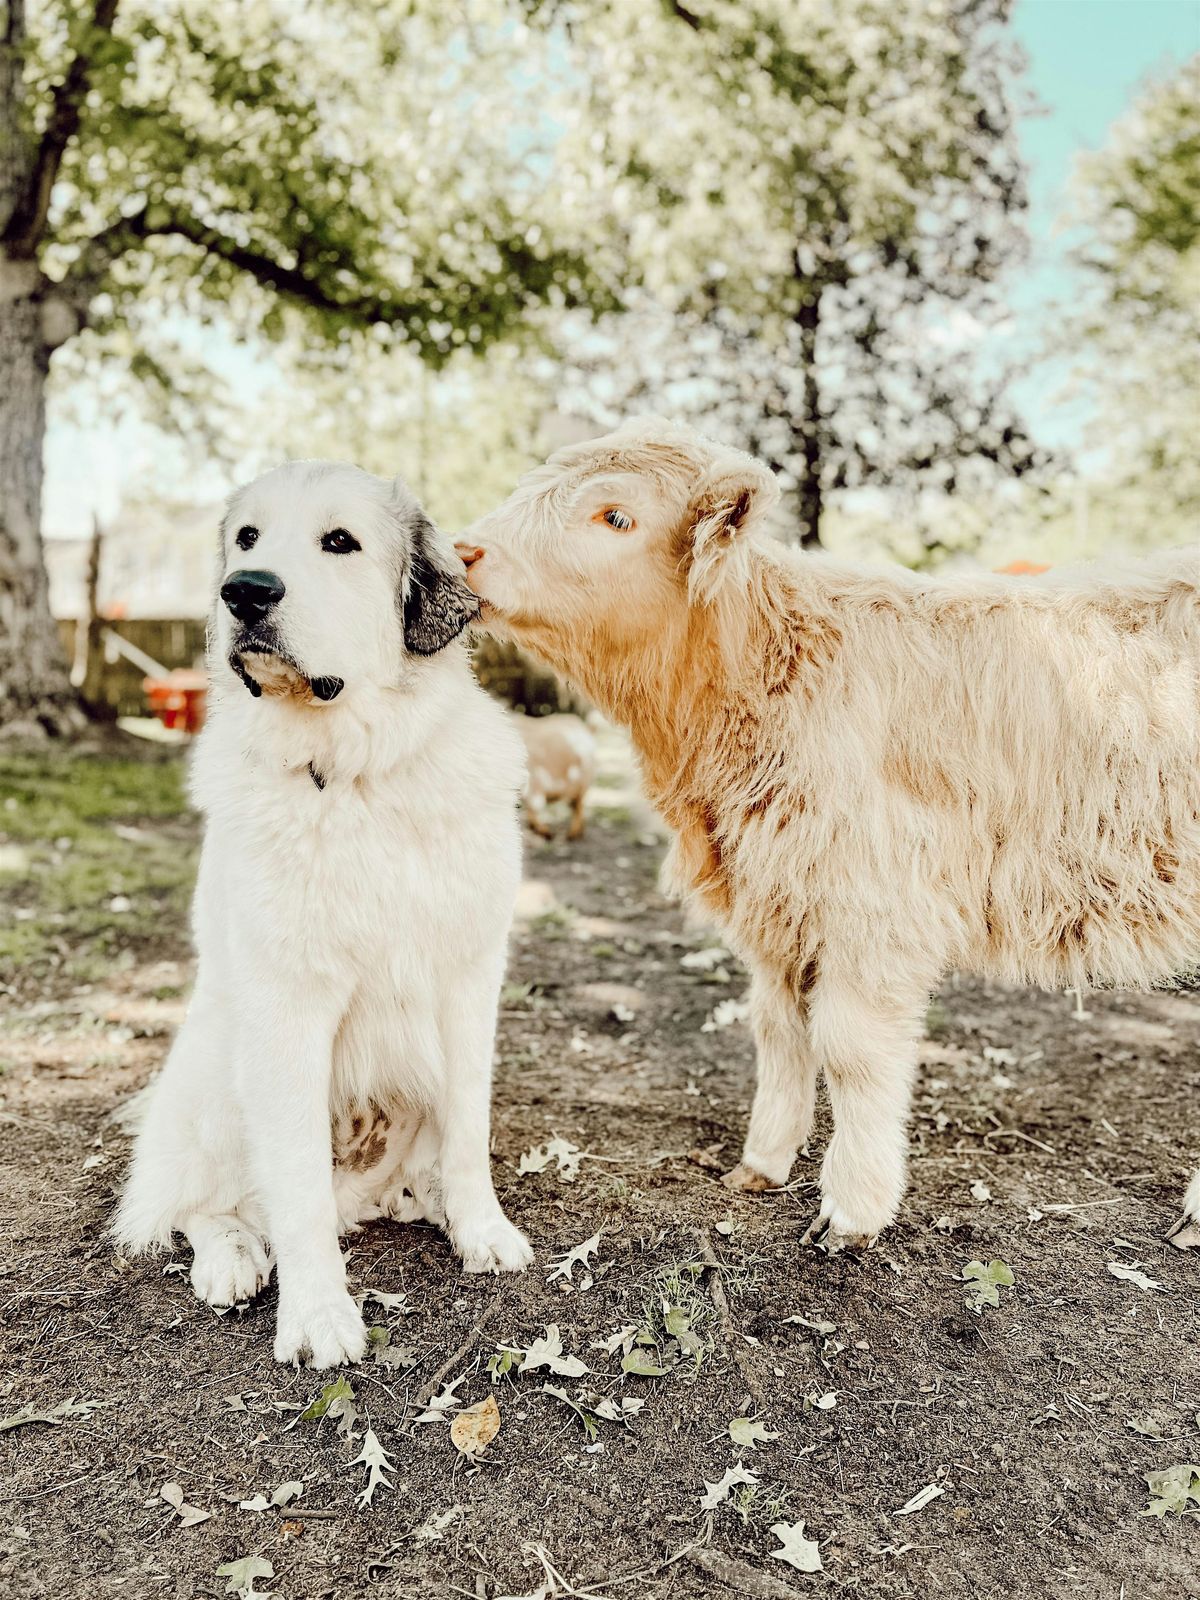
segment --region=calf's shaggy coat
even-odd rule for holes
[[[654,419],[559,453],[470,531],[460,548],[487,627],[535,650],[631,730],[650,795],[675,833],[667,878],[715,915],[750,968],[759,1078],[742,1163],[726,1180],[744,1189],[782,1185],[811,1126],[818,1070],[825,1073],[836,1125],[822,1168],[822,1208],[811,1234],[829,1245],[868,1242],[895,1217],[905,1185],[905,1124],[921,1023],[930,991],[949,967],[1043,986],[1147,985],[1200,959],[1200,562],[1195,551],[1161,555],[1135,566],[1041,579],[940,578],[798,554],[760,536],[777,487],[760,463]],[[1180,1246],[1200,1243],[1200,1171],[1173,1235]]]

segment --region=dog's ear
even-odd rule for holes
[[[412,545],[410,562],[403,589],[401,605],[405,644],[410,653],[427,656],[437,653],[452,641],[479,614],[479,601],[467,585],[460,565],[451,552],[443,550],[442,542],[433,526],[423,514],[418,514],[411,528]]]
[[[779,488],[770,470],[748,454],[729,450],[715,459],[705,473],[690,503],[688,517],[691,527],[691,565],[688,585],[695,597],[711,597],[720,582],[727,564],[726,558],[744,534],[761,525],[779,497]]]

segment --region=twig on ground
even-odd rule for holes
[[[728,1587],[731,1592],[758,1600],[795,1600],[798,1591],[769,1572],[762,1572],[713,1548],[692,1548],[687,1555],[688,1560]]]
[[[712,1513],[705,1517],[700,1537],[681,1547],[671,1555],[657,1562],[628,1573],[610,1577],[604,1580],[607,1585],[614,1586],[657,1575],[711,1543],[713,1524]]]
[[[443,1381],[458,1364],[466,1359],[504,1296],[499,1293],[485,1310],[464,1342],[439,1368],[417,1394],[411,1406],[418,1410],[424,1410],[437,1392]],[[413,1425],[410,1420],[409,1429]]]
[[[696,1228],[695,1233],[708,1281],[709,1294],[718,1313],[726,1340],[754,1401],[760,1410],[765,1409],[766,1401],[756,1373],[742,1342],[742,1336],[734,1325],[720,1275],[721,1268],[714,1252],[710,1236],[706,1229]]]
[[[1019,1130],[1011,1129],[996,1128],[982,1133],[984,1140],[1000,1137],[1014,1138],[1030,1144],[1050,1154],[1057,1154],[1055,1147]]]

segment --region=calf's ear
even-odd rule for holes
[[[460,563],[425,515],[419,513],[411,527],[411,557],[400,596],[405,645],[410,653],[427,656],[437,653],[452,641],[479,614],[479,601],[467,585]]]
[[[734,551],[741,536],[761,525],[779,497],[779,488],[770,470],[749,455],[732,451],[722,454],[709,466],[692,499],[688,515],[692,525],[690,587],[696,597],[711,597],[722,579],[729,555]]]

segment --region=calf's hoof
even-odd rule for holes
[[[812,1222],[801,1237],[801,1244],[810,1244],[821,1249],[828,1254],[835,1254],[843,1250],[851,1250],[861,1255],[874,1246],[878,1235],[852,1232],[836,1226],[828,1215],[820,1214]]]
[[[779,1187],[768,1178],[740,1162],[734,1169],[723,1175],[721,1182],[730,1189],[748,1193],[760,1193]]]

